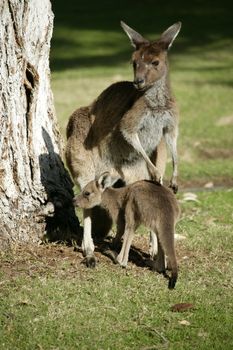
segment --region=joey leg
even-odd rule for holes
[[[161,238],[166,236],[164,235],[165,231],[167,234],[166,238],[170,238],[168,239],[162,239],[163,248],[164,250],[164,254],[168,257],[169,267],[171,271],[171,276],[169,278],[168,288],[170,289],[174,289],[178,276],[178,267],[175,250],[174,237],[174,228],[170,225],[166,223],[164,223],[161,233]]]
[[[155,260],[156,256],[158,252],[158,242],[156,233],[154,231],[150,231],[150,235],[149,250],[150,258],[151,256],[152,260]]]
[[[165,263],[165,255],[161,245],[158,239],[158,252],[156,260],[153,262],[152,267],[153,270],[158,272],[159,273],[165,273],[166,268]]]
[[[122,219],[117,225],[117,229],[116,236],[114,238],[112,243],[113,249],[117,249],[116,250],[120,248],[121,244],[121,240],[124,234],[125,228],[125,221]]]
[[[117,260],[119,264],[123,267],[126,267],[128,262],[129,252],[133,238],[134,234],[133,230],[129,229],[126,229],[123,238],[123,242],[121,250],[118,256],[117,255]]]
[[[96,259],[94,255],[94,245],[91,233],[91,210],[88,209],[83,211],[83,219],[84,225],[83,238],[82,245],[83,255],[85,256],[85,260],[87,267],[89,267],[94,268],[96,264]]]

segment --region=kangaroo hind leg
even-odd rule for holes
[[[164,253],[167,257],[168,261],[168,264],[171,270],[171,277],[169,277],[169,281],[168,286],[169,289],[174,289],[178,276],[178,268],[175,250],[174,233],[175,229],[174,228],[174,224],[172,224],[167,222],[160,225],[160,226],[158,230],[158,237],[162,248]]]

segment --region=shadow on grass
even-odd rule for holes
[[[111,260],[113,261],[113,263],[117,264],[116,258],[120,251],[121,246],[116,249],[112,245],[111,240],[108,240],[108,237],[103,240],[99,239],[100,240],[95,240],[95,247],[96,245],[95,251],[107,257]],[[148,253],[144,252],[141,248],[136,246],[132,244],[130,249],[129,256],[129,261],[136,265],[136,266],[144,268],[152,268],[152,264],[149,263],[150,257]]]
[[[220,2],[208,0],[204,1],[198,0],[187,2],[183,0],[169,1],[169,2],[149,0],[142,1],[136,0],[119,0],[116,2],[110,2],[106,0],[99,2],[91,0],[89,2],[72,0],[65,2],[62,0],[56,0],[53,4],[53,10],[55,14],[55,21],[54,36],[52,40],[51,63],[52,70],[55,71],[87,67],[101,67],[118,65],[129,60],[130,52],[130,48],[127,44],[127,39],[120,26],[120,19],[124,21],[150,39],[156,39],[162,31],[175,22],[179,20],[183,22],[183,27],[178,39],[174,46],[173,51],[183,53],[193,47],[197,47],[200,49],[205,45],[228,39],[232,40],[232,17],[233,3],[229,0],[224,0]],[[84,53],[86,48],[88,48],[88,53]],[[111,50],[106,54],[105,49]],[[98,38],[95,36],[98,32]],[[97,55],[93,54],[98,51]],[[85,38],[83,35],[85,30]]]

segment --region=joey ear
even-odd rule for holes
[[[104,191],[107,187],[111,187],[112,185],[112,179],[109,172],[105,172],[101,174],[97,180],[98,185],[101,190]]]
[[[172,46],[173,42],[177,36],[181,28],[181,22],[177,22],[171,26],[165,31],[162,34],[158,42],[165,50],[167,50]]]
[[[131,28],[126,24],[122,21],[121,22],[121,26],[125,32],[128,36],[131,42],[132,46],[136,49],[142,44],[148,43],[150,42],[146,39],[140,34],[133,29]]]

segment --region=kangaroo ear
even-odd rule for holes
[[[181,22],[177,22],[171,26],[165,31],[162,34],[158,42],[165,50],[167,50],[171,47],[173,42],[177,36],[181,28]]]
[[[121,178],[116,176],[112,177],[109,172],[105,171],[107,172],[102,173],[97,180],[97,185],[103,192],[106,188],[111,187],[115,184],[115,183],[121,179]]]
[[[101,174],[97,180],[98,185],[101,190],[104,191],[107,187],[111,187],[113,183],[112,179],[109,172],[105,172]]]
[[[137,32],[131,28],[126,24],[122,21],[120,22],[123,29],[128,36],[131,42],[132,46],[136,49],[142,44],[149,43],[149,41],[142,36]]]

